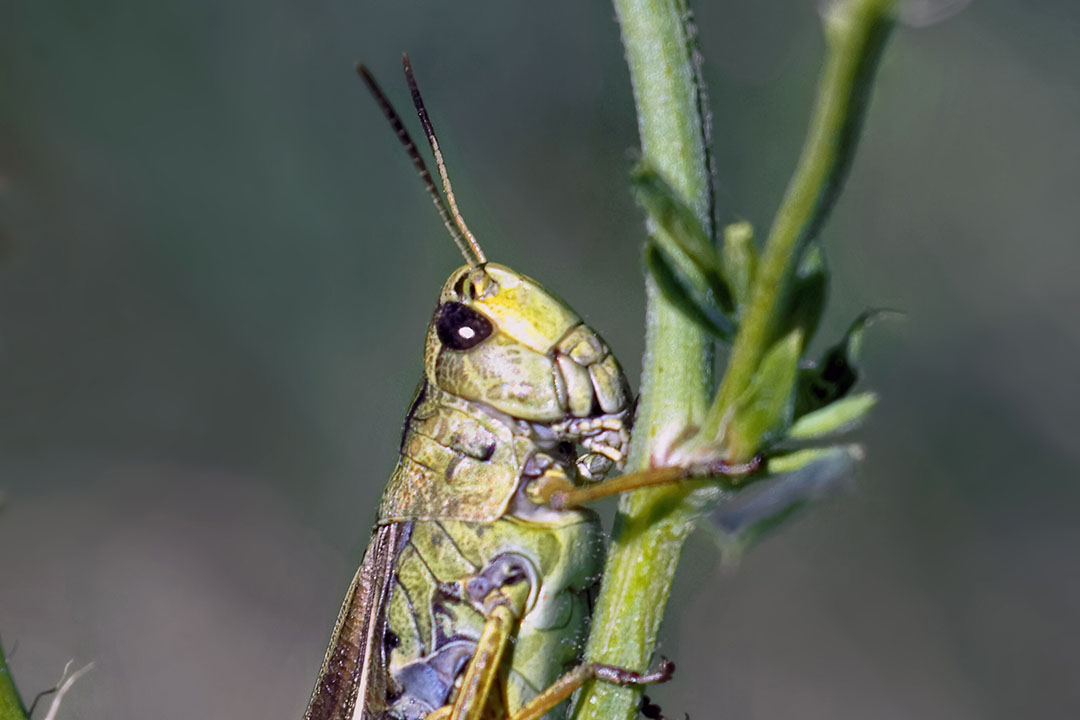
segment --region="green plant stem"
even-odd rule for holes
[[[832,205],[850,162],[874,68],[891,22],[892,0],[850,0],[836,4],[826,19],[829,53],[804,151],[772,227],[720,392],[706,414],[711,383],[712,347],[703,332],[663,299],[650,278],[647,283],[646,349],[643,364],[640,403],[627,471],[648,467],[661,442],[670,442],[672,432],[705,424],[712,438],[720,429],[724,409],[747,387],[766,348],[774,311],[801,248],[813,238]],[[703,93],[696,65],[693,33],[685,0],[614,0],[632,80],[644,158],[682,195],[712,237],[711,197]],[[707,493],[671,488],[634,492],[621,499],[586,654],[590,660],[643,670],[650,661],[681,551]],[[594,682],[584,688],[572,709],[575,720],[634,720],[638,711],[641,690]],[[754,451],[742,448],[744,458]]]
[[[727,410],[747,387],[771,337],[776,307],[803,248],[816,236],[833,205],[849,169],[869,98],[875,69],[893,23],[894,0],[837,0],[825,14],[824,20],[828,50],[803,151],[772,224],[758,268],[749,305],[740,324],[721,385],[701,434],[713,439],[721,433]],[[729,447],[730,459],[743,460],[757,451],[757,447]]]
[[[684,22],[689,9],[679,0],[615,0],[632,78],[643,155],[693,209],[708,236],[712,236],[711,182],[701,109],[701,89],[693,62],[691,40]],[[646,343],[641,382],[641,396],[628,467],[644,468],[664,423],[678,422],[698,424],[704,416],[712,390],[713,345],[710,338],[674,306],[666,301],[649,278],[647,285]]]
[[[643,155],[694,210],[708,235],[712,235],[711,186],[702,109],[704,101],[695,63],[692,28],[687,25],[688,9],[681,0],[615,0],[634,91]],[[643,670],[650,661],[677,562],[696,511],[683,488],[638,491],[621,498],[605,572],[606,579],[596,607],[592,633],[586,652],[589,659]],[[627,470],[647,468],[663,432],[701,424],[712,390],[713,346],[703,331],[663,298],[651,280],[647,280],[646,348],[643,363],[640,403]],[[636,717],[640,690],[595,682],[584,689],[575,707],[575,717],[608,720]]]

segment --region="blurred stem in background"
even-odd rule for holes
[[[13,680],[2,643],[0,643],[0,720],[23,720],[26,716],[26,711]]]
[[[39,702],[51,696],[48,708],[42,716],[42,720],[56,720],[66,695],[81,677],[91,670],[94,665],[92,662],[71,673],[72,660],[67,662],[56,685],[49,689],[38,693],[28,709],[24,704],[14,683],[2,644],[0,644],[0,720],[29,720]]]
[[[729,461],[746,460],[762,450],[768,439],[791,425],[796,366],[813,330],[789,319],[784,308],[796,271],[830,211],[850,165],[877,64],[892,24],[894,0],[836,0],[822,8],[827,55],[803,152],[772,225],[759,263],[754,256],[748,232],[738,227],[729,232],[719,268],[731,293],[738,296],[739,274],[750,278],[744,305],[730,312],[737,324],[727,367],[718,392],[712,398],[713,335],[699,322],[693,321],[671,295],[661,291],[655,271],[647,277],[646,347],[643,362],[640,403],[627,469],[628,473],[707,452],[719,452]],[[714,246],[706,100],[700,77],[693,20],[686,0],[614,0],[634,90],[644,167],[650,168],[695,218],[701,238]],[[686,486],[638,491],[621,498],[586,654],[589,660],[643,670],[650,662],[682,547],[698,516],[721,492],[715,487],[692,490]],[[638,715],[641,690],[593,682],[577,697],[572,716],[577,720],[631,720]],[[644,200],[652,242],[665,247],[660,237],[672,223],[658,216]],[[762,377],[773,384],[777,413],[760,415]],[[702,257],[709,253],[686,242],[685,255]],[[758,405],[756,417],[743,421],[741,411]],[[732,267],[731,256],[744,257],[741,267]]]

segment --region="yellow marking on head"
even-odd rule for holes
[[[496,291],[471,301],[470,305],[490,318],[495,324],[498,330],[522,345],[538,353],[545,354],[574,327],[582,322],[581,318],[563,302],[549,293],[536,282],[505,267],[494,263],[489,263],[483,268],[497,287]]]

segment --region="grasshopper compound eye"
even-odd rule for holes
[[[437,334],[443,346],[452,350],[463,351],[474,347],[489,337],[494,329],[490,320],[478,312],[461,303],[455,302],[446,302],[438,308],[434,322]]]

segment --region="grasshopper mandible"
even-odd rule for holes
[[[625,460],[634,400],[621,366],[600,337],[572,309],[533,280],[487,259],[459,212],[439,146],[406,56],[402,59],[414,104],[437,164],[445,194],[445,203],[402,121],[370,73],[362,65],[357,68],[416,167],[445,224],[467,262],[447,279],[426,336],[423,376],[407,413],[398,462],[382,498],[372,539],[347,594],[305,716],[307,720],[527,720],[561,717],[559,704],[590,678],[621,684],[664,682],[674,667],[667,660],[649,674],[579,660],[590,611],[589,594],[601,575],[604,551],[598,516],[578,507],[583,501],[634,488],[678,481],[688,473],[666,468],[605,481],[602,476]]]

